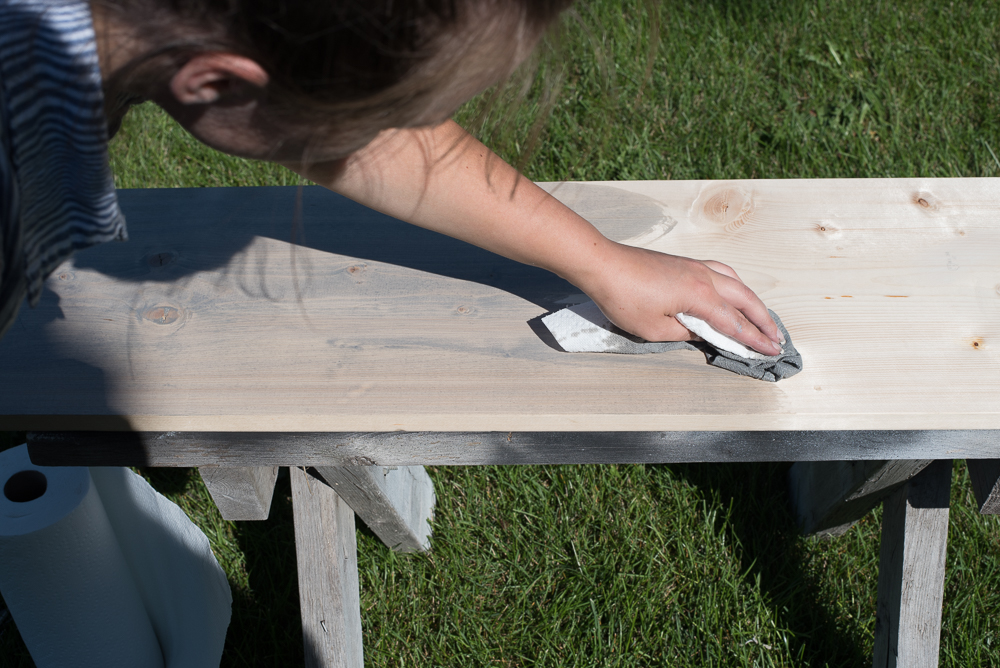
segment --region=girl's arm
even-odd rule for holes
[[[384,131],[373,142],[342,161],[312,164],[284,164],[303,176],[371,208],[416,225],[455,237],[512,259],[552,271],[587,293],[616,326],[651,341],[683,340],[693,337],[672,315],[683,312],[701,318],[720,331],[765,354],[778,354],[778,331],[761,300],[724,264],[698,261],[618,244],[605,238],[592,225],[518,173],[451,120],[435,127]]]

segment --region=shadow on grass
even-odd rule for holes
[[[249,589],[233,588],[233,613],[221,667],[266,666],[286,666],[303,665],[304,659],[298,593],[295,543],[290,481],[285,472],[276,482],[269,518],[265,521],[244,521],[236,524],[236,540],[244,556]]]
[[[198,475],[198,473],[189,468],[147,467],[142,467],[137,470],[151,485],[159,494],[170,495],[176,495],[184,493],[188,485],[192,475]]]
[[[722,513],[717,521],[725,522],[740,546],[741,566],[749,583],[759,581],[760,590],[769,601],[781,626],[790,632],[789,646],[792,656],[802,656],[810,667],[820,668],[831,666],[860,666],[870,664],[871,659],[861,643],[864,630],[858,629],[856,633],[845,632],[837,623],[833,602],[825,600],[819,582],[807,568],[808,557],[806,543],[798,532],[787,492],[788,463],[695,464],[665,465],[676,475],[714,497],[728,514]]]

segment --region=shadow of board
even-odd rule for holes
[[[825,599],[815,574],[809,572],[806,542],[797,527],[787,489],[788,463],[758,463],[665,464],[661,465],[699,489],[728,514],[727,531],[731,531],[740,546],[741,567],[748,586],[755,586],[756,580],[780,627],[791,631],[790,652],[792,657],[801,657],[813,668],[849,667],[870,665],[871,657],[865,647],[866,628],[861,627],[862,620],[853,620],[848,627],[838,623],[833,601]]]

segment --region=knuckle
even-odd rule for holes
[[[702,303],[716,303],[718,309],[719,295],[715,288],[710,282],[699,282],[694,285],[691,291],[693,297]]]
[[[737,288],[738,294],[746,301],[752,303],[756,301],[756,294],[749,287],[742,283],[740,283]]]

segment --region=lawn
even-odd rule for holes
[[[370,666],[869,666],[877,579],[880,512],[873,512],[842,538],[827,543],[799,537],[785,491],[786,464],[429,468],[438,496],[432,553],[408,556],[392,554],[361,524],[358,551],[366,661]],[[596,0],[579,4],[538,71],[544,75],[516,105],[503,93],[490,105],[474,100],[457,115],[534,180],[692,179],[1000,176],[1000,5],[992,3],[701,0],[652,2]],[[234,523],[221,520],[195,470],[143,470],[155,487],[179,503],[209,537],[233,587],[234,607],[223,666],[288,666],[302,664],[289,482],[280,477],[269,521]],[[955,463],[941,655],[944,666],[1000,666],[1000,569],[1000,522],[976,513],[965,466]],[[111,149],[119,188],[296,184],[299,179],[281,168],[230,158],[199,145],[150,104],[132,111]],[[0,666],[31,666],[14,628],[0,626]],[[0,446],[21,443],[17,434],[4,434]]]

